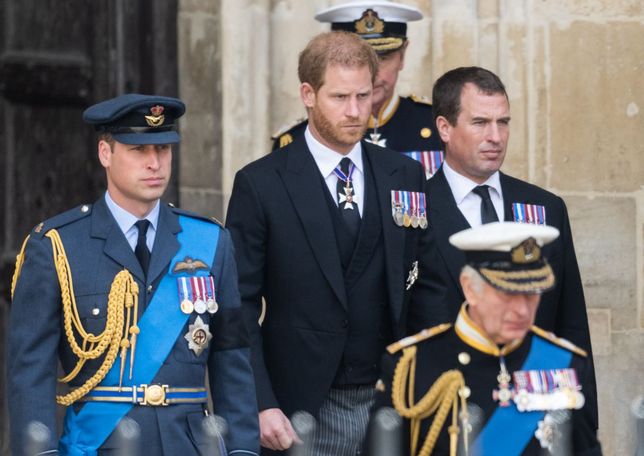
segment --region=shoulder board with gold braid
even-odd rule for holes
[[[224,228],[223,223],[214,217],[206,217],[194,212],[178,208],[171,203],[166,203],[171,209],[176,214],[190,217],[216,224],[217,225],[222,228]]]
[[[561,347],[583,357],[587,357],[588,356],[587,352],[566,339],[558,337],[553,333],[533,325],[531,328],[532,332],[541,337],[551,342],[556,345]]]
[[[417,103],[432,106],[432,103],[430,98],[426,96],[418,96],[414,94],[411,94],[409,98],[413,101]]]
[[[307,117],[301,117],[281,126],[277,131],[272,134],[271,139],[274,140],[278,139],[278,138],[291,130],[298,125],[307,120]]]
[[[90,215],[92,211],[92,204],[84,204],[59,214],[45,221],[40,223],[33,228],[30,235],[36,237],[42,237],[50,230],[60,228]]]
[[[400,350],[440,334],[446,331],[452,327],[452,323],[445,323],[433,327],[425,329],[414,335],[406,337],[396,342],[391,344],[387,347],[387,351],[391,354],[394,354]]]
[[[50,230],[62,227],[77,220],[84,218],[91,213],[92,205],[84,204],[75,208],[62,213],[36,225],[26,237],[23,242],[20,250],[16,258],[16,264],[11,285],[11,295],[13,299],[14,290],[20,275],[22,266],[24,262],[27,243],[30,238],[39,239],[43,237]]]

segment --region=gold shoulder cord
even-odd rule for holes
[[[102,333],[98,335],[86,332],[82,325],[73,290],[73,283],[70,268],[61,238],[56,230],[51,230],[45,235],[51,240],[54,260],[61,291],[65,334],[71,349],[79,359],[73,370],[59,381],[66,384],[76,377],[87,360],[96,359],[105,354],[105,358],[96,373],[78,388],[63,396],[56,396],[57,403],[68,406],[80,399],[103,380],[113,365],[120,349],[121,362],[119,383],[121,387],[128,347],[131,351],[129,377],[132,377],[137,335],[141,332],[138,327],[138,286],[129,272],[124,269],[115,276],[108,297],[106,326]],[[24,259],[25,241],[17,258],[16,268],[12,283],[12,297]],[[79,345],[74,334],[75,329],[83,344]],[[124,320],[127,331],[124,335]]]
[[[467,413],[465,394],[458,393],[466,387],[462,373],[457,370],[451,370],[444,373],[440,376],[425,395],[414,405],[414,397],[416,361],[416,346],[404,348],[403,354],[395,369],[392,386],[392,401],[395,408],[402,417],[410,420],[410,455],[428,456],[432,453],[440,432],[451,408],[452,414],[452,424],[448,429],[450,436],[450,455],[455,456],[457,451],[458,439],[458,417],[459,395],[463,414]],[[420,425],[422,420],[435,413],[436,414],[420,451],[417,453]],[[468,418],[464,416],[464,421]]]

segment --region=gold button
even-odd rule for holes
[[[460,352],[458,356],[458,361],[463,365],[467,365],[469,364],[471,359],[470,355],[466,352]]]
[[[421,137],[425,138],[429,138],[431,135],[431,129],[427,127],[425,127],[421,129],[420,132]]]

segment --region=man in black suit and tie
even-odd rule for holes
[[[427,183],[430,228],[436,237],[439,260],[437,272],[445,275],[444,279],[447,285],[447,300],[451,319],[456,318],[464,297],[458,278],[465,261],[465,255],[449,243],[448,238],[456,232],[485,223],[500,220],[552,225],[560,231],[561,236],[545,248],[545,256],[549,259],[557,280],[555,288],[543,294],[536,318],[536,325],[571,341],[590,353],[591,344],[584,295],[565,202],[559,197],[543,189],[500,172],[505,156],[509,136],[510,114],[509,100],[503,82],[493,73],[480,67],[465,67],[449,71],[437,80],[433,89],[434,114],[438,131],[446,147],[445,160],[441,168]],[[587,399],[595,402],[595,383],[593,374],[592,385],[593,395]],[[591,406],[597,419],[596,402]]]
[[[317,417],[317,429],[313,439],[313,455],[354,456],[361,447],[379,373],[379,361],[387,344],[408,333],[407,321],[414,320],[416,329],[447,320],[438,285],[425,271],[434,251],[424,211],[424,171],[418,162],[362,140],[371,110],[371,99],[378,61],[373,49],[356,35],[345,32],[331,32],[316,36],[299,56],[300,96],[308,111],[309,123],[306,133],[282,149],[251,163],[237,173],[226,219],[236,248],[242,305],[246,312],[260,413],[261,441],[265,454],[286,450],[298,439],[287,417],[302,409]],[[266,307],[263,321],[258,325],[264,299]]]

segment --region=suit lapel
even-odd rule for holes
[[[133,274],[136,278],[145,284],[145,277],[141,267],[134,253],[107,206],[103,197],[96,202],[92,210],[91,231],[92,237],[100,238],[105,240],[104,253]]]
[[[374,148],[363,140],[362,144],[367,159],[371,165],[380,212],[384,241],[386,268],[388,281],[389,301],[396,319],[401,315],[403,300],[403,280],[399,279],[403,276],[403,261],[401,261],[401,253],[405,251],[405,229],[395,225],[391,213],[391,190],[410,190],[405,180],[405,173],[401,170],[391,161],[387,159],[386,154],[391,152]]]
[[[430,180],[429,188],[428,203],[430,207],[430,224],[433,228],[436,235],[436,241],[437,247],[441,255],[447,264],[449,273],[458,285],[461,268],[465,263],[465,258],[464,254],[449,243],[449,237],[457,232],[471,227],[456,204],[455,200],[441,167]]]
[[[500,172],[500,179],[501,187],[503,195],[504,211],[505,213],[504,217],[504,221],[514,221],[514,217],[512,209],[513,199],[515,194],[514,187],[506,175]]]
[[[348,308],[347,299],[337,244],[324,193],[327,189],[323,187],[320,172],[309,150],[303,137],[297,139],[289,148],[283,151],[287,154],[285,169],[278,170],[295,209],[300,219],[302,228],[309,242],[314,255],[325,277],[344,308]]]
[[[178,216],[169,209],[162,203],[160,207],[158,225],[153,248],[151,254],[150,263],[148,273],[148,283],[152,283],[162,274],[166,272],[170,262],[180,247],[178,240],[176,238],[177,233],[181,232]],[[208,262],[212,259],[202,259]]]

